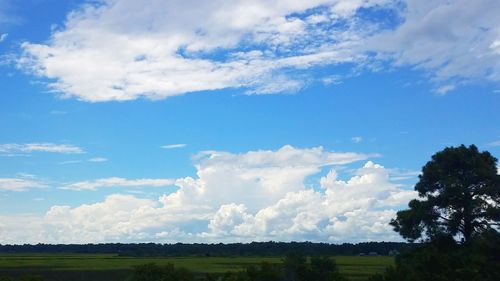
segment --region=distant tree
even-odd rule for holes
[[[336,262],[332,259],[328,257],[311,257],[311,263],[310,268],[307,280],[322,281],[341,281],[346,280],[340,273],[337,266]]]
[[[288,254],[283,261],[283,274],[284,272],[283,280],[288,281],[342,281],[347,279],[339,272],[337,265],[334,260],[328,257],[311,257],[309,264],[305,256],[298,254]]]
[[[423,238],[433,240],[443,236],[455,237],[460,236],[467,242],[475,235],[488,230],[498,230],[500,218],[500,177],[497,173],[497,159],[488,152],[480,152],[476,146],[472,145],[468,147],[462,145],[458,147],[448,147],[432,156],[431,160],[424,167],[415,188],[420,198],[410,201],[408,210],[398,211],[396,219],[390,221],[395,230],[408,240],[412,241]]]
[[[251,266],[247,268],[246,272],[246,276],[239,275],[238,281],[244,280],[259,281],[279,281],[281,278],[281,271],[279,267],[268,262],[262,262],[259,267]]]
[[[190,281],[194,280],[194,276],[189,270],[182,268],[175,268],[173,264],[169,264],[161,266],[153,263],[141,265],[135,267],[133,274],[130,281]]]
[[[306,256],[298,253],[291,253],[287,255],[283,259],[284,281],[307,281],[307,271],[308,269],[306,264],[307,260]]]

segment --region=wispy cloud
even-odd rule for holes
[[[498,141],[494,141],[487,144],[487,146],[493,147],[497,147],[500,146],[500,140],[496,140]]]
[[[447,84],[439,87],[435,89],[434,88],[434,92],[438,94],[439,95],[445,95],[450,92],[456,89],[456,85],[451,84]]]
[[[183,148],[187,146],[186,144],[167,144],[169,145],[165,145],[161,146],[161,148],[168,149],[172,149]]]
[[[31,178],[0,178],[0,190],[7,191],[24,191],[29,189],[46,187],[47,186],[43,183]]]
[[[418,179],[418,176],[422,173],[419,171],[412,170],[394,169],[388,169],[391,181],[399,181],[414,180]]]
[[[67,111],[57,110],[51,110],[50,113],[52,115],[66,115],[67,113]]]
[[[337,85],[342,83],[342,77],[338,75],[333,75],[335,76],[326,77],[320,80],[326,85]]]
[[[2,34],[0,34],[0,42],[3,42],[8,36],[8,34],[6,33]]]
[[[94,157],[96,158],[91,158],[86,161],[90,162],[107,162],[108,160],[107,158],[101,157]]]
[[[498,21],[496,12],[500,7],[499,0],[451,1],[439,0],[430,5],[420,0],[403,0],[404,5],[396,5],[390,0],[344,1],[206,1],[202,2],[184,1],[169,3],[150,0],[140,4],[135,0],[110,1],[96,1],[69,14],[67,27],[54,30],[50,40],[41,44],[26,42],[21,45],[24,52],[17,62],[19,66],[30,72],[53,79],[49,87],[56,93],[90,102],[146,98],[155,100],[193,92],[229,88],[244,88],[247,94],[287,93],[301,88],[311,80],[307,70],[326,65],[354,65],[362,71],[387,62],[396,67],[411,66],[426,72],[437,86],[437,94],[445,94],[453,90],[450,81],[488,80],[500,81],[500,68],[498,62],[500,43],[496,40]],[[376,23],[364,14],[384,10],[394,17],[386,20],[393,25]],[[334,70],[315,80],[335,85],[339,73]],[[212,56],[216,51],[222,56]]]
[[[5,144],[0,144],[0,153],[10,154],[19,153],[45,152],[50,153],[76,154],[84,153],[84,150],[81,148],[73,145],[67,144],[41,143],[30,143],[24,144],[10,143]]]
[[[363,141],[363,138],[359,136],[356,136],[351,138],[352,142],[357,143],[359,143]]]
[[[63,187],[63,189],[78,190],[96,190],[100,188],[109,187],[160,187],[172,185],[175,183],[175,180],[169,179],[129,179],[117,177],[106,178],[98,179],[90,181],[83,181],[70,184]]]
[[[69,160],[65,161],[59,162],[59,165],[63,165],[74,164],[82,163],[84,161],[80,160]]]
[[[98,163],[107,162],[108,160],[107,158],[101,157],[93,157],[95,158],[90,158],[86,160],[70,160],[59,162],[60,165],[75,164],[83,163],[85,162]]]

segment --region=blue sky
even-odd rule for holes
[[[450,145],[473,144],[500,157],[500,22],[495,14],[500,8],[498,1],[436,1],[431,4],[413,0],[403,1],[374,0],[358,1],[213,1],[201,4],[193,1],[92,1],[27,0],[23,2],[0,0],[0,225],[0,243],[38,243],[137,242],[295,240],[342,242],[400,239],[386,223],[416,195],[411,191],[419,171],[432,154]]]

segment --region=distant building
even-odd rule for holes
[[[390,255],[388,256],[396,256],[400,254],[400,252],[396,250],[390,250],[388,254]]]
[[[378,256],[378,253],[376,252],[371,252],[367,254],[370,256]]]

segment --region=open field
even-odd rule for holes
[[[257,265],[261,262],[280,263],[282,257],[155,257],[123,257],[112,254],[0,254],[0,275],[17,275],[27,273],[41,274],[48,277],[58,275],[71,275],[72,280],[85,280],[92,275],[92,280],[98,280],[96,276],[100,273],[107,276],[107,280],[124,280],[120,278],[128,274],[133,266],[148,263],[164,264],[171,263],[179,267],[184,267],[198,273],[220,273],[240,270],[249,265]],[[382,271],[394,262],[393,257],[378,256],[374,257],[342,256],[336,256],[335,259],[340,269],[344,273],[352,280],[364,280],[371,275]]]

